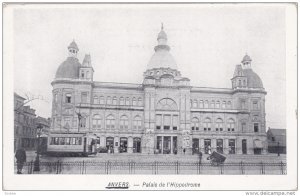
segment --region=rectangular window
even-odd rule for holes
[[[229,154],[235,154],[235,139],[229,139]]]
[[[173,130],[177,130],[178,124],[178,116],[177,115],[173,115],[172,123],[173,129]]]
[[[244,121],[242,124],[242,132],[245,132],[246,130],[246,123]]]
[[[254,110],[258,110],[259,109],[258,105],[258,101],[253,101],[253,108]]]
[[[67,93],[65,97],[65,102],[67,103],[71,103],[72,101],[71,97],[72,99],[72,95],[69,93]]]
[[[164,130],[169,130],[171,125],[171,116],[169,115],[165,115],[163,116]]]
[[[254,132],[259,132],[259,124],[258,123],[254,123]]]
[[[81,95],[81,102],[83,103],[87,103],[87,92],[82,92]]]
[[[241,109],[246,109],[246,101],[245,100],[241,100]]]
[[[162,121],[162,115],[156,115],[156,129],[159,129],[157,130],[161,129]]]

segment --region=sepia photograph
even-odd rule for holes
[[[182,3],[158,4],[153,3],[91,4],[46,4],[17,4],[3,3],[3,107],[4,111],[3,148],[3,190],[11,190],[171,190],[216,190],[215,181],[222,181],[221,190],[250,190],[278,189],[297,190],[297,48],[297,3],[244,3],[186,4]],[[87,179],[93,182],[84,184]]]

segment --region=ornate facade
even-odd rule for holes
[[[207,88],[190,86],[190,80],[182,76],[173,57],[170,53],[170,48],[167,43],[167,36],[163,27],[157,37],[158,45],[154,47],[155,52],[149,61],[147,69],[144,73],[144,80],[142,84],[97,82],[93,80],[93,69],[90,55],[86,55],[81,64],[76,56],[79,51],[77,44],[73,41],[68,48],[69,56],[58,68],[54,81],[52,82],[53,92],[52,119],[51,132],[86,132],[98,136],[98,148],[107,149],[116,153],[149,153],[178,154],[183,153],[190,154],[199,152],[208,153],[209,149],[226,154],[262,154],[267,152],[265,117],[265,97],[266,93],[261,80],[251,67],[251,59],[247,54],[243,59],[240,65],[236,65],[232,80],[232,88]]]

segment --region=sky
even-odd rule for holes
[[[38,96],[42,96],[44,100],[34,100],[28,104],[36,110],[36,114],[45,117],[51,117],[52,88],[51,83],[59,66],[68,56],[67,47],[74,38],[79,48],[79,59],[81,63],[85,54],[91,55],[95,81],[133,83],[142,83],[144,72],[157,44],[156,39],[163,21],[165,31],[168,36],[168,43],[182,76],[189,78],[192,86],[204,87],[231,88],[231,79],[233,75],[235,66],[240,63],[246,52],[252,59],[252,69],[261,77],[266,92],[266,126],[274,128],[286,128],[286,69],[285,8],[279,4],[264,6],[260,4],[229,4],[223,5],[219,4],[175,5],[124,4],[118,5],[92,4],[94,5],[52,5],[16,6],[13,12],[13,43],[14,91],[21,95],[28,93]]]

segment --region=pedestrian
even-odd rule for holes
[[[184,147],[183,152],[185,155],[186,150]]]
[[[22,174],[22,172],[23,166],[26,161],[26,153],[24,149],[22,148],[21,148],[17,150],[15,154],[15,157],[17,161],[16,160],[17,164],[17,174]]]
[[[211,155],[211,146],[209,144],[208,149],[208,154]]]

